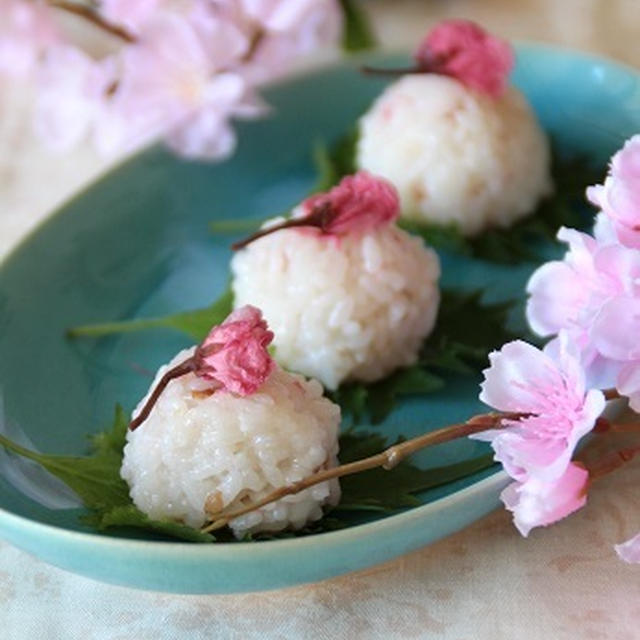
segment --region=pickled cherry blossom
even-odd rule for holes
[[[480,26],[468,20],[447,20],[440,23],[429,32],[416,51],[414,57],[419,66],[429,71],[451,76],[471,88],[495,97],[500,96],[506,87],[508,75],[514,64],[514,56],[511,46],[505,41],[490,34]]]
[[[249,304],[232,312],[222,324],[213,328],[195,353],[195,375],[220,383],[223,389],[244,396],[252,394],[261,386],[272,371],[275,365],[266,347],[272,342],[274,335],[268,328],[260,310]]]
[[[247,396],[256,392],[275,368],[275,364],[267,349],[274,336],[263,319],[261,311],[254,307],[247,305],[234,311],[219,325],[212,328],[203,342],[195,348],[193,355],[166,371],[147,397],[143,405],[129,424],[130,431],[138,428],[146,419],[170,382],[185,375],[193,374],[210,382],[211,393],[220,391],[234,393],[241,396]]]

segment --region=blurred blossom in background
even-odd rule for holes
[[[33,116],[37,136],[50,147],[64,152],[89,139],[100,153],[114,155],[162,139],[178,154],[193,159],[220,159],[229,155],[236,145],[231,120],[235,118],[256,118],[268,110],[258,93],[263,84],[286,73],[293,62],[320,48],[336,47],[342,34],[342,9],[338,0],[105,0],[89,3],[48,0],[0,0],[0,75],[6,88],[11,80],[22,79],[34,86]],[[65,27],[70,15],[109,37],[107,53],[98,56],[88,54],[71,36],[73,31]]]

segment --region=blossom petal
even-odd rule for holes
[[[532,345],[520,340],[505,344],[500,351],[491,353],[489,357],[491,366],[484,371],[485,379],[481,386],[480,400],[490,406],[502,411],[513,412],[535,413],[539,407],[533,390],[541,386],[558,386],[562,381],[555,364],[549,357]]]
[[[640,299],[620,296],[611,300],[604,304],[594,321],[591,333],[593,344],[598,351],[606,357],[616,360],[623,361],[640,360],[640,342],[637,338],[640,334]]]
[[[622,560],[628,563],[640,563],[640,532],[630,539],[620,544],[614,546],[616,552]]]
[[[616,386],[619,393],[624,396],[629,398],[629,404],[632,410],[640,413],[640,362],[634,362],[626,365],[622,368],[619,374]]]
[[[552,524],[581,508],[586,502],[586,492],[588,481],[588,472],[583,468],[575,464],[570,464],[563,476],[554,482],[548,483],[542,482],[536,479],[523,483],[512,483],[501,493],[501,499],[505,505],[514,515],[514,523],[522,535],[526,537],[532,528]]]

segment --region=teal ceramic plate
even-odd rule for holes
[[[56,213],[9,256],[0,269],[0,388],[5,431],[23,432],[40,451],[79,454],[85,451],[86,435],[108,424],[116,401],[130,409],[150,383],[147,375],[187,343],[179,335],[160,331],[96,341],[67,342],[62,334],[67,326],[101,320],[153,315],[203,306],[217,296],[226,283],[229,237],[213,237],[208,231],[209,220],[247,216],[258,217],[283,210],[305,195],[313,180],[309,150],[316,139],[330,140],[342,134],[381,89],[382,82],[362,77],[347,63],[294,80],[269,91],[275,117],[239,127],[239,149],[231,160],[221,165],[184,163],[158,149],[149,150],[116,169]],[[79,522],[80,509],[49,509],[32,498],[34,492],[16,488],[6,473],[0,478],[0,536],[51,563],[86,576],[127,586],[186,593],[235,592],[273,588],[319,580],[388,560],[458,530],[495,508],[506,477],[495,470],[422,494],[423,505],[392,516],[358,520],[348,529],[299,538],[253,543],[201,545],[95,534]],[[604,60],[561,50],[527,46],[519,48],[514,82],[526,93],[542,122],[564,152],[585,153],[603,164],[625,138],[640,130],[640,81],[633,71]],[[467,417],[479,410],[477,380],[455,383],[435,397],[407,402],[381,427],[390,435],[401,432],[408,436]],[[518,294],[533,266],[506,269],[461,259],[446,259],[444,284],[487,287],[490,297]],[[478,455],[484,445],[467,441],[444,446],[417,459],[420,464],[453,462]]]

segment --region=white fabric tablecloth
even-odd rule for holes
[[[640,461],[595,484],[584,510],[552,528],[534,531],[528,540],[520,537],[506,512],[498,511],[460,533],[427,548],[366,571],[312,585],[259,594],[226,596],[180,596],[149,593],[105,585],[56,569],[0,541],[0,637],[15,640],[29,639],[140,640],[235,638],[448,638],[457,640],[541,638],[603,640],[633,640],[640,637],[640,569],[619,562],[611,546],[640,530]],[[393,46],[414,44],[435,19],[452,16],[473,18],[508,38],[553,42],[606,55],[640,67],[640,1],[626,0],[372,0],[369,4],[383,43]],[[107,164],[87,148],[59,158],[45,152],[33,140],[23,107],[31,100],[25,88],[0,91],[0,256],[7,252],[46,213],[105,169]]]

